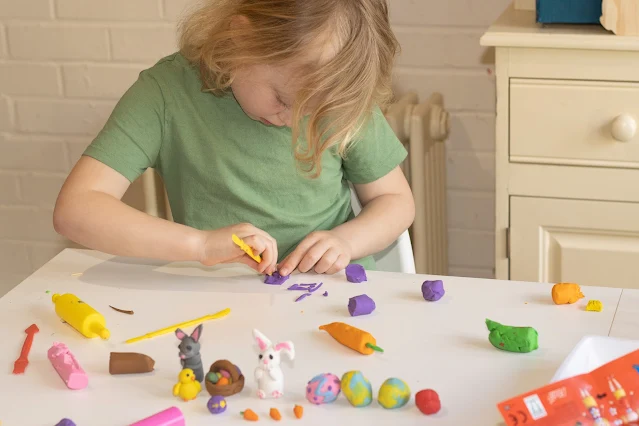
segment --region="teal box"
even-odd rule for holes
[[[538,23],[549,24],[599,24],[602,13],[602,0],[536,0],[536,19]]]

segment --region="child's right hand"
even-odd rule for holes
[[[248,223],[243,223],[209,231],[203,231],[199,261],[204,265],[211,266],[221,263],[243,263],[254,269],[261,274],[272,274],[276,269],[278,253],[276,240],[263,230],[259,229]],[[232,234],[236,235],[252,248],[254,253],[261,256],[262,260],[259,264],[238,247],[232,240]]]

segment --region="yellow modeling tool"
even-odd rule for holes
[[[248,245],[241,239],[236,235],[234,233],[232,236],[233,242],[237,245],[248,255],[258,263],[262,262],[261,261],[261,257],[259,255],[255,255],[253,252],[252,248]]]
[[[230,313],[230,308],[226,309],[214,314],[204,316],[200,318],[188,321],[161,329],[144,335],[129,339],[130,340],[125,341],[126,344],[137,342],[146,339],[152,338],[157,336],[175,331],[178,328],[185,328],[205,321],[212,320],[224,317]]]

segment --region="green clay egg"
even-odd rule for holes
[[[218,382],[219,378],[216,374],[217,373],[209,372],[207,375],[207,380],[214,384],[215,384]]]
[[[372,387],[370,381],[359,371],[349,371],[342,376],[341,381],[341,389],[348,401],[355,407],[363,407],[367,406],[371,403],[373,398],[372,391]]]
[[[410,388],[403,380],[395,378],[389,378],[380,386],[378,397],[378,401],[383,408],[390,409],[394,409],[402,407],[409,401],[411,394]]]

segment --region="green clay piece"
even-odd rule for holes
[[[215,384],[219,381],[219,377],[213,372],[209,372],[207,375],[207,379],[214,384]]]
[[[506,326],[486,318],[486,326],[490,332],[489,336],[489,340],[492,345],[499,349],[512,352],[527,353],[538,349],[538,332],[532,327],[522,327]]]
[[[370,343],[367,343],[366,346],[375,351],[383,353],[384,351],[383,349]]]

